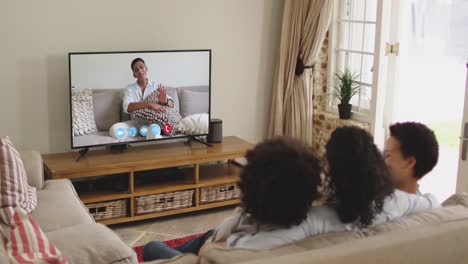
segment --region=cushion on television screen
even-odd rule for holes
[[[209,109],[209,92],[196,92],[188,90],[182,90],[180,93],[180,99],[179,97],[180,105],[180,112],[182,117],[184,118],[195,114],[208,113]]]
[[[185,134],[190,135],[195,135],[206,134],[208,133],[209,125],[209,115],[205,113],[203,114],[197,114],[191,115],[182,119],[179,124],[177,128],[178,131]]]
[[[162,128],[168,124],[172,127],[176,128],[181,119],[181,117],[178,110],[174,108],[165,106],[165,112],[160,112],[156,110],[148,108],[140,109],[133,112],[134,116],[141,120],[142,120],[148,124],[158,124]],[[157,103],[158,99],[157,98],[157,91],[154,91],[149,95],[145,98],[145,102],[152,102]],[[173,135],[177,132],[174,128],[168,135]]]
[[[156,110],[148,108],[140,109],[133,112],[134,116],[138,118],[149,124],[158,124],[161,128],[168,124],[172,127],[177,127],[181,119],[179,112],[173,108],[169,107],[165,107],[166,112],[160,112]],[[177,130],[173,129],[170,134],[174,135]]]
[[[74,136],[80,136],[90,134],[98,131],[96,126],[94,112],[92,91],[87,89],[83,90],[72,90],[72,130]]]

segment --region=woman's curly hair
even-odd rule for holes
[[[381,212],[385,198],[394,192],[394,187],[382,155],[373,141],[373,137],[369,133],[362,129],[349,126],[338,128],[332,133],[331,137],[326,146],[326,154],[329,172],[329,191],[331,195],[330,200],[336,209],[340,220],[344,223],[349,223],[357,221],[360,227],[365,227],[371,224],[376,214]]]
[[[270,224],[287,227],[298,224],[305,219],[308,211],[313,201],[319,197],[317,189],[321,182],[319,161],[308,147],[296,140],[280,137],[262,142],[246,154],[247,164],[244,168],[240,176],[239,186],[242,194],[242,206],[245,212],[249,213],[254,221],[260,224]]]

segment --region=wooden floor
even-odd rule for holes
[[[170,240],[194,234],[203,233],[218,226],[224,219],[232,215],[235,206],[229,206],[227,207],[211,209],[203,211],[187,213],[178,215],[164,217],[160,218],[143,220],[135,222],[112,225],[108,226],[119,235],[128,245],[133,247],[143,245],[154,240],[159,240],[161,241]]]

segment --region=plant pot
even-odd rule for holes
[[[352,104],[338,104],[339,116],[340,119],[350,119],[351,115]]]

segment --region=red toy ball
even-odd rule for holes
[[[172,126],[168,123],[167,123],[163,126],[162,130],[165,135],[169,135],[170,134],[172,130]]]

